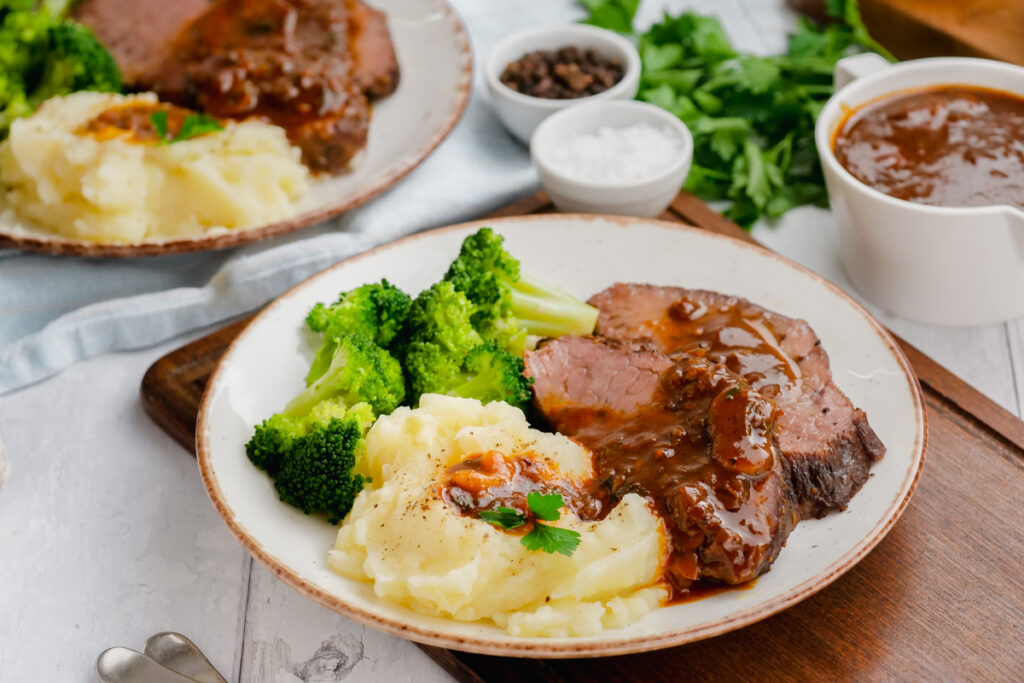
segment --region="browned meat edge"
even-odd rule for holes
[[[846,396],[834,383],[827,355],[808,323],[768,311],[746,300],[710,291],[619,283],[595,295],[589,302],[601,310],[596,333],[610,338],[651,345],[666,353],[678,351],[664,346],[656,331],[659,325],[673,325],[670,307],[686,296],[711,309],[721,306],[740,307],[763,318],[777,337],[781,348],[801,368],[804,391],[797,398],[780,404],[783,412],[777,430],[786,465],[803,517],[820,517],[832,510],[844,509],[852,497],[868,478],[871,463],[883,457],[885,448],[871,428],[863,411],[854,407]]]

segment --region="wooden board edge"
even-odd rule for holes
[[[893,335],[907,357],[918,376],[921,383],[987,427],[998,437],[1024,452],[1024,421],[998,404],[936,361],[897,335]]]

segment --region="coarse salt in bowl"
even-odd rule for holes
[[[632,101],[608,101],[582,104],[564,110],[548,118],[538,127],[531,140],[531,155],[543,186],[557,207],[565,211],[653,217],[661,213],[678,193],[691,165],[693,152],[692,136],[684,124],[675,116],[653,105]]]
[[[603,127],[592,133],[572,136],[554,149],[551,156],[552,165],[566,175],[582,180],[598,183],[623,183],[647,180],[658,175],[675,164],[682,150],[683,140],[668,126],[658,127],[644,121],[621,128]]]

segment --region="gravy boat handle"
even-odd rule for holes
[[[876,53],[864,53],[840,59],[836,64],[834,71],[834,89],[837,91],[848,84],[857,79],[880,71],[891,66],[890,62]]]

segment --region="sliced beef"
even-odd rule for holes
[[[804,517],[820,517],[830,511],[844,508],[869,475],[870,464],[884,456],[885,448],[868,423],[867,418],[833,382],[828,357],[815,333],[805,321],[792,319],[764,309],[744,299],[709,291],[635,284],[616,284],[591,298],[590,303],[601,310],[595,333],[611,339],[646,345],[664,353],[704,357],[722,363],[745,378],[756,389],[777,402],[780,410],[776,430],[786,469]]]
[[[388,96],[398,85],[398,67],[385,16],[357,0],[179,0],[171,3],[148,0],[85,0],[75,11],[76,18],[94,29],[101,41],[110,48],[121,67],[129,88],[155,91],[165,100],[225,118],[260,118],[284,127],[293,143],[303,150],[303,161],[314,170],[336,173],[346,170],[351,160],[366,144],[370,112],[367,98]]]
[[[146,77],[159,67],[162,62],[171,57],[174,40],[182,29],[206,11],[215,0],[83,0],[72,9],[72,17],[93,30],[97,37],[112,54],[121,70],[125,84],[131,89],[148,89],[145,83]]]
[[[120,67],[126,84],[133,88],[145,89],[147,80],[163,61],[171,57],[174,39],[190,23],[212,6],[218,0],[176,0],[169,2],[159,0],[83,0],[72,9],[74,19],[92,28],[104,45],[111,51]],[[349,14],[350,31],[349,44],[354,62],[354,78],[370,99],[386,97],[397,88],[400,72],[385,14],[358,0],[343,0]]]
[[[353,77],[353,61],[348,48],[349,14],[344,4],[335,0],[219,0],[206,12],[187,26],[176,39],[173,54],[148,80],[147,85],[165,100],[204,111],[219,117],[264,119],[285,129],[291,142],[302,149],[304,163],[312,169],[334,173],[344,171],[355,154],[366,145],[370,105]]]
[[[354,77],[358,85],[370,99],[379,99],[392,94],[398,86],[400,72],[385,14],[358,0],[345,0],[349,13],[350,35],[350,43],[354,64]]]
[[[673,534],[673,553],[667,573],[675,586],[682,590],[701,577],[732,584],[747,582],[769,568],[796,521],[795,502],[782,469],[781,459],[772,431],[775,405],[722,365],[691,358],[673,359],[662,353],[598,339],[564,336],[526,354],[526,372],[533,377],[536,405],[553,427],[594,451],[595,476],[589,497],[604,501],[604,514],[623,496],[632,491],[649,497]]]

